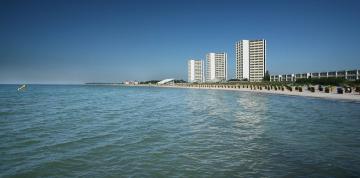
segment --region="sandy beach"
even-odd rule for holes
[[[252,90],[249,88],[224,88],[204,87],[191,87],[175,85],[171,86],[172,85],[124,85],[127,86],[141,86],[152,87],[173,88],[178,88],[193,89],[214,90],[234,91],[245,92],[256,92],[260,93],[277,94],[284,95],[299,96],[310,97],[328,99],[345,100],[360,101],[360,94],[358,93],[346,93],[342,94],[332,93],[328,93],[316,91],[317,92],[311,92],[307,90],[303,90],[303,92],[295,91],[283,90],[285,91],[277,90],[278,91],[273,90],[269,90],[261,89],[263,90],[255,89],[257,90]]]

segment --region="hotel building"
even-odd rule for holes
[[[360,70],[340,70],[340,71],[320,72],[306,73],[290,74],[278,75],[274,75],[270,76],[270,81],[285,82],[290,82],[298,80],[296,79],[313,78],[342,78],[351,81],[359,80],[360,78]]]
[[[236,79],[252,81],[253,82],[262,81],[266,71],[266,40],[261,39],[263,40],[242,40],[236,43],[236,51],[235,49],[236,57]]]
[[[208,53],[206,56],[206,82],[213,82],[226,81],[227,79],[227,53],[223,52],[221,53]]]
[[[188,82],[192,83],[195,82],[199,82],[197,83],[204,82],[204,64],[202,60],[188,60]]]

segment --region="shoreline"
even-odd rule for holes
[[[170,85],[123,85],[121,86],[136,87],[148,87],[169,88],[173,88],[192,89],[213,90],[233,91],[246,92],[252,92],[261,93],[274,94],[292,96],[296,96],[309,97],[325,99],[345,100],[352,101],[360,101],[360,94],[354,93],[347,93],[341,94],[331,93],[317,92],[319,91],[314,92],[306,91],[308,90],[303,90],[303,92],[296,91],[280,90],[274,91],[276,90],[265,90],[267,89],[258,90],[260,89],[252,90],[249,88],[224,88],[204,87],[193,87]]]

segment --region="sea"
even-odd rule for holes
[[[238,91],[227,91],[171,88],[88,85],[28,85],[25,91],[17,91],[18,85],[0,85],[0,177],[360,177],[360,106],[359,102]]]

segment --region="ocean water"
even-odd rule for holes
[[[30,85],[25,92],[17,92],[17,85],[0,85],[0,177],[360,177],[360,103],[302,97],[265,94],[245,92],[141,87],[67,85]]]

